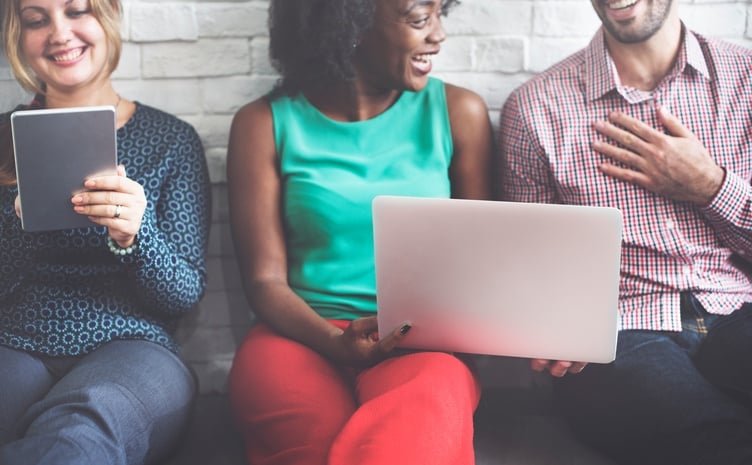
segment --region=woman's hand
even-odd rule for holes
[[[407,334],[412,326],[407,321],[383,337],[379,337],[377,333],[378,327],[376,316],[361,318],[353,321],[336,339],[333,352],[330,356],[340,362],[354,366],[371,366],[388,357],[398,344]]]
[[[77,194],[72,197],[75,211],[80,214],[87,215],[90,220],[109,229],[109,234],[120,247],[126,248],[133,244],[140,227],[147,203],[144,191],[141,185],[127,177],[124,166],[118,165],[116,175],[95,176],[84,181],[84,187],[89,190]]]
[[[14,205],[16,214],[19,219],[21,218],[21,210],[20,197],[18,194],[15,198]]]

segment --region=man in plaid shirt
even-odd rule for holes
[[[621,463],[672,465],[706,464],[713,465],[752,464],[752,173],[752,51],[688,31],[679,18],[677,0],[591,0],[603,24],[589,46],[532,79],[511,95],[502,109],[500,135],[500,191],[504,200],[618,207],[624,213],[624,223],[620,291],[620,330],[616,361],[606,365],[589,365],[579,375],[558,378],[554,384],[556,401],[579,435]],[[545,361],[533,361],[533,369],[546,369]]]

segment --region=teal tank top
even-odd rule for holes
[[[288,282],[292,289],[324,318],[349,320],[372,314],[376,311],[376,299],[371,202],[376,195],[383,194],[429,197],[450,197],[449,169],[453,148],[443,81],[429,78],[427,86],[419,92],[404,92],[388,110],[370,120],[355,122],[340,122],[330,119],[309,103],[302,94],[280,97],[271,101],[275,138],[283,190],[283,210],[288,256]]]

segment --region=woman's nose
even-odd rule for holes
[[[434,25],[428,37],[428,41],[435,43],[441,43],[446,39],[447,35],[443,27],[443,26],[440,14],[434,23]]]
[[[70,22],[63,18],[54,18],[50,20],[51,31],[50,29],[49,43],[59,45],[65,44],[71,41],[73,37],[73,31]]]

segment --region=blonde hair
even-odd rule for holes
[[[22,27],[20,17],[19,0],[0,0],[0,14],[2,18],[2,41],[6,57],[14,75],[21,86],[32,93],[44,93],[46,84],[38,79],[26,62],[21,51],[21,43]],[[117,66],[121,55],[122,41],[120,33],[120,15],[122,10],[120,0],[89,0],[92,13],[102,27],[108,44],[108,63],[107,70],[108,74],[113,72]]]

